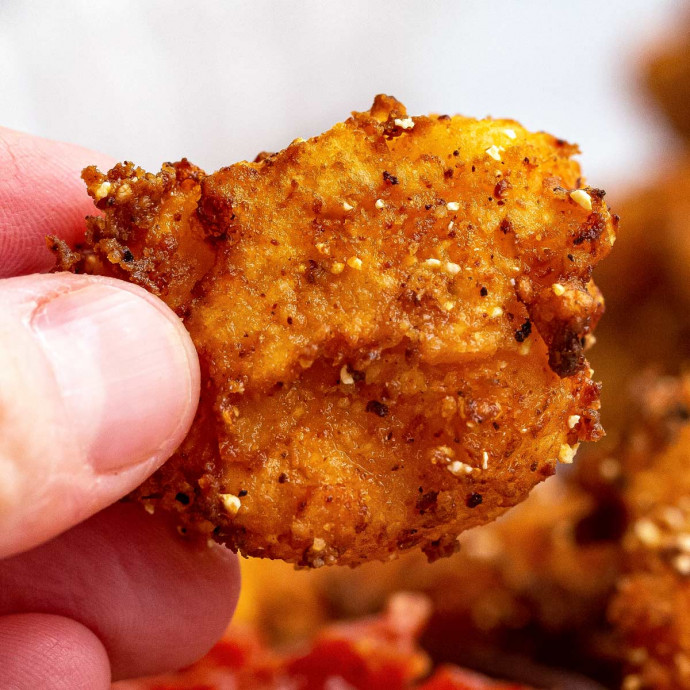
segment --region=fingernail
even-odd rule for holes
[[[52,366],[64,405],[68,424],[81,441],[86,456],[97,472],[104,473],[133,466],[160,456],[163,461],[182,440],[194,413],[198,393],[195,372],[198,365],[188,336],[171,312],[128,289],[94,282],[85,287],[57,296],[40,306],[33,316],[32,325]]]

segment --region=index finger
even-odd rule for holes
[[[85,229],[84,217],[96,211],[80,178],[80,171],[88,165],[95,164],[107,170],[115,162],[109,157],[74,145],[48,140],[0,127],[0,278],[47,271],[54,265],[54,258],[46,247],[45,237],[49,234],[61,237],[71,244],[79,240]]]

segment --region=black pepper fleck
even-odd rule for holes
[[[380,417],[386,417],[389,411],[388,406],[376,400],[372,400],[367,403],[366,407],[366,411],[375,414]]]
[[[466,504],[468,508],[474,508],[482,504],[483,498],[481,494],[476,493],[472,493],[467,497]]]
[[[524,342],[531,333],[532,327],[531,322],[528,318],[516,332],[515,330],[515,337],[516,341],[520,343]]]

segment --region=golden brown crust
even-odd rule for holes
[[[622,474],[627,480],[621,489],[629,519],[629,527],[622,541],[624,552],[624,573],[609,607],[609,617],[616,633],[628,674],[626,687],[651,688],[663,690],[690,688],[690,426],[687,421],[690,411],[690,379],[647,380],[641,389],[645,412],[640,424],[630,429],[630,436],[620,457]]]
[[[599,438],[598,391],[581,351],[602,309],[601,300],[590,279],[592,267],[608,253],[616,225],[597,189],[570,194],[582,185],[574,147],[547,134],[530,134],[513,121],[440,116],[409,118],[399,102],[380,95],[370,112],[357,114],[322,135],[251,163],[239,163],[207,176],[185,162],[167,166],[155,177],[126,163],[104,175],[87,168],[86,181],[105,217],[90,219],[87,242],[93,254],[74,267],[131,280],[157,293],[184,318],[199,353],[205,385],[195,425],[176,455],[136,493],[147,506],[177,511],[183,528],[209,533],[244,554],[284,559],[301,565],[350,564],[389,557],[418,545],[431,557],[453,553],[459,532],[491,520],[524,499],[534,485],[553,472],[558,458],[569,462],[579,441]]]
[[[597,345],[591,352],[592,365],[603,379],[602,405],[604,425],[610,433],[606,442],[616,443],[616,431],[625,425],[624,413],[628,410],[627,387],[646,367],[654,366],[659,373],[678,375],[684,362],[690,359],[690,179],[690,159],[686,157],[668,165],[647,187],[627,190],[625,197],[614,197],[615,206],[621,215],[621,224],[614,251],[595,271],[594,278],[606,297],[607,313],[597,330]]]
[[[618,525],[611,525],[611,506],[597,501],[572,482],[555,477],[532,492],[527,500],[496,522],[462,534],[459,553],[429,566],[421,553],[411,552],[392,563],[368,563],[356,569],[336,568],[293,572],[287,564],[250,559],[243,563],[243,590],[238,617],[257,625],[273,642],[282,643],[308,636],[330,619],[347,619],[376,612],[391,593],[398,591],[423,592],[433,604],[433,616],[424,638],[425,648],[437,659],[444,659],[482,670],[488,659],[494,666],[500,658],[514,656],[582,671],[592,658],[591,639],[602,626],[606,604],[620,572],[620,552]]]

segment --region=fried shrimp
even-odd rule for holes
[[[176,511],[182,531],[206,534],[247,555],[284,559],[300,565],[355,564],[421,547],[431,559],[454,552],[460,532],[492,520],[526,497],[532,487],[553,473],[557,461],[571,462],[579,442],[599,438],[599,392],[583,352],[604,305],[590,277],[593,266],[609,252],[617,226],[599,190],[583,185],[575,146],[544,133],[531,134],[514,121],[442,116],[408,117],[404,105],[380,95],[369,112],[358,113],[317,137],[207,175],[186,161],[165,165],[156,176],[125,162],[105,174],[88,167],[83,176],[102,216],[90,218],[84,247],[69,248],[53,240],[62,268],[126,279],[155,292],[183,318],[199,352],[204,386],[196,421],[178,452],[134,494],[149,509]]]
[[[650,47],[642,76],[646,87],[678,134],[687,139],[690,135],[690,51],[690,12],[685,8],[679,15],[674,30],[664,35],[662,39]]]
[[[626,480],[622,485],[621,492],[630,524],[622,541],[624,573],[609,604],[608,614],[627,675],[623,687],[656,688],[663,690],[690,688],[690,427],[690,378],[648,377],[638,383],[638,405],[644,409],[629,430],[629,437],[618,454]]]

